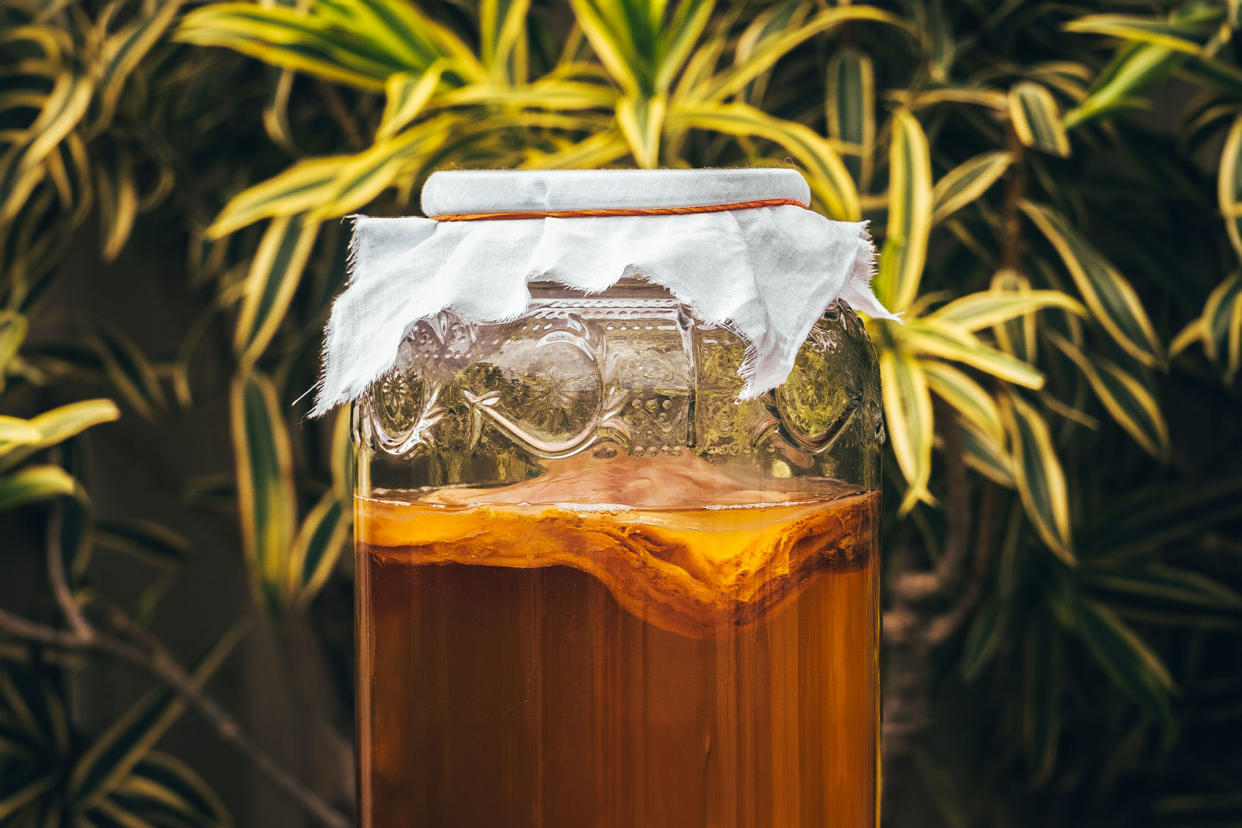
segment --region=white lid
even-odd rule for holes
[[[705,206],[774,199],[789,199],[810,206],[810,189],[802,175],[794,169],[767,168],[739,169],[654,170],[560,170],[442,171],[431,174],[423,188],[421,198],[422,210],[428,217],[464,213],[495,212],[546,212],[572,210],[654,208]]]

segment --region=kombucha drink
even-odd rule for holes
[[[579,464],[525,483],[496,489],[378,490],[356,500],[359,648],[359,814],[363,828],[794,828],[863,828],[876,825],[878,784],[878,493],[798,480],[752,491],[677,458],[644,458],[642,463]]]

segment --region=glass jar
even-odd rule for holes
[[[750,826],[870,826],[878,823],[879,696],[878,520],[881,405],[875,355],[859,317],[842,303],[833,303],[813,327],[786,382],[755,399],[739,399],[746,344],[727,328],[703,323],[664,289],[633,277],[594,297],[549,284],[534,284],[528,312],[512,323],[470,324],[446,311],[411,328],[394,369],[355,403],[359,810],[361,826],[527,826],[684,828]]]

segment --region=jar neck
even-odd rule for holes
[[[676,298],[665,288],[640,277],[627,276],[620,279],[601,294],[590,294],[594,298],[618,299],[633,298],[640,298],[644,300],[663,299],[672,300]],[[554,282],[538,281],[529,283],[530,296],[534,302],[579,299],[587,295],[582,292]]]

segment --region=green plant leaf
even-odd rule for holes
[[[231,199],[207,231],[208,239],[218,239],[259,220],[279,216],[287,216],[305,212],[319,205],[332,194],[335,184],[353,159],[353,156],[331,156],[304,160],[296,163],[284,172],[273,178],[249,188]]]
[[[616,113],[617,123],[630,146],[631,153],[641,168],[655,168],[659,162],[660,144],[667,105],[664,96],[648,97],[641,95],[629,95],[617,102]]]
[[[5,310],[0,310],[0,393],[4,390],[8,368],[25,340],[28,327],[26,317],[13,311]]]
[[[181,565],[187,560],[191,545],[182,535],[160,524],[148,520],[133,518],[99,520],[95,522],[95,542],[100,547],[128,555],[161,568],[173,568]]]
[[[1012,154],[1008,152],[986,152],[969,159],[956,167],[935,183],[932,192],[933,209],[932,214],[932,224],[937,225],[967,205],[979,199],[1008,169],[1012,162]]]
[[[120,415],[119,409],[111,400],[93,399],[65,405],[40,414],[26,422],[39,433],[39,439],[31,443],[17,443],[0,446],[0,469],[11,468],[36,452],[62,442],[93,426],[116,420]]]
[[[969,421],[961,421],[960,426],[960,441],[964,459],[968,466],[999,485],[1009,488],[1015,488],[1011,459],[1006,455],[1003,443],[982,430]]]
[[[1226,586],[1199,573],[1160,563],[1140,563],[1123,557],[1088,561],[1076,572],[1076,576],[1084,586],[1120,597],[1178,605],[1201,611],[1218,612],[1242,612],[1242,595]]]
[[[1052,290],[1037,290],[1018,293],[992,290],[970,293],[953,300],[925,317],[928,321],[934,320],[952,325],[971,332],[977,331],[1035,311],[1047,308],[1060,308],[1078,315],[1086,315],[1086,309],[1076,300],[1060,291]]]
[[[1142,380],[1108,359],[1095,355],[1089,357],[1064,339],[1054,334],[1049,334],[1052,340],[1077,366],[1087,378],[1093,390],[1115,421],[1125,429],[1145,451],[1159,459],[1167,459],[1170,449],[1170,436],[1160,407],[1151,390]]]
[[[900,508],[902,514],[909,512],[919,501],[932,502],[932,497],[927,487],[930,477],[934,427],[933,412],[926,377],[919,362],[900,350],[885,347],[879,353],[882,393],[886,420],[895,456],[907,484],[907,491]]]
[[[101,226],[101,256],[104,261],[113,261],[120,252],[130,235],[138,210],[138,190],[131,157],[125,151],[117,151],[104,163],[98,163],[93,166],[95,177],[95,192],[99,210]]]
[[[179,759],[158,751],[150,751],[135,765],[129,775],[116,788],[110,796],[115,800],[122,800],[134,810],[149,810],[160,816],[185,820],[196,826],[218,826],[225,828],[232,824],[222,803],[217,796],[195,771]]]
[[[1065,24],[1064,29],[1069,32],[1105,35],[1133,42],[1150,44],[1192,55],[1202,54],[1203,46],[1190,38],[1210,33],[1211,29],[1198,22],[1170,20],[1115,14],[1096,14],[1082,17]]]
[[[690,97],[696,101],[721,101],[738,92],[758,77],[769,71],[778,61],[804,42],[844,23],[859,21],[870,21],[888,24],[910,32],[914,26],[906,19],[872,6],[862,5],[845,5],[822,10],[801,25],[767,38],[752,49],[746,61],[736,63],[725,71],[720,73]]]
[[[751,136],[766,139],[781,146],[803,165],[814,193],[831,217],[844,220],[857,220],[860,214],[858,195],[848,170],[829,142],[803,125],[775,118],[745,103],[683,105],[670,110],[665,117],[671,126],[702,129],[735,136]]]
[[[1040,389],[1045,381],[1042,373],[1028,364],[987,345],[963,328],[929,318],[914,320],[902,326],[898,334],[900,341],[914,353],[959,362],[1013,384],[1032,389]]]
[[[92,98],[94,86],[89,78],[65,70],[57,75],[52,89],[48,94],[39,115],[18,141],[14,142],[0,157],[0,225],[11,222],[23,208],[27,199],[43,174],[42,162],[81,121]]]
[[[428,54],[417,47],[426,45],[427,21],[406,4],[381,2],[340,4],[324,1],[312,7],[318,14],[308,14],[284,6],[259,6],[247,3],[217,3],[201,7],[184,16],[174,39],[201,46],[222,46],[276,66],[306,72],[327,80],[381,92],[388,76],[399,72],[423,70],[445,53]],[[360,13],[368,6],[385,13],[381,24],[373,19],[352,29],[342,25],[342,19],[321,13],[335,9],[343,14]]]
[[[303,271],[318,233],[319,223],[301,215],[276,217],[272,219],[254,256],[246,279],[242,305],[234,335],[234,347],[242,366],[253,364],[266,349],[286,315],[290,303],[301,281]]]
[[[523,80],[524,73],[515,74],[512,70],[513,56],[518,49],[525,46],[526,32],[526,19],[530,6],[530,0],[482,0],[479,6],[480,58],[490,77],[495,81],[507,83]]]
[[[183,4],[182,0],[169,0],[165,2],[144,7],[134,20],[105,39],[100,48],[101,66],[99,70],[99,112],[94,120],[98,123],[106,123],[111,121],[116,106],[125,88],[126,81],[143,59],[160,40],[175,19]]]
[[[352,523],[352,515],[346,501],[339,497],[335,491],[329,490],[306,517],[296,538],[290,557],[290,594],[296,596],[297,602],[305,605],[318,593],[329,576],[349,536]]]
[[[1056,101],[1046,87],[1028,80],[1015,85],[1010,91],[1008,98],[1010,120],[1019,139],[1024,145],[1055,155],[1066,157],[1070,154],[1069,140],[1061,121]]]
[[[1033,620],[1028,624],[1023,642],[1023,740],[1033,784],[1037,786],[1044,784],[1055,769],[1060,733],[1059,701],[1064,667],[1059,639],[1052,619],[1045,616]]]
[[[1239,257],[1242,257],[1242,203],[1239,198],[1242,194],[1242,114],[1234,119],[1229,130],[1222,149],[1218,175],[1218,200],[1221,212],[1224,218],[1229,239]]]
[[[102,321],[95,321],[93,334],[87,340],[100,360],[108,379],[130,406],[144,419],[153,420],[167,409],[167,401],[154,368],[132,339],[110,324]]]
[[[888,203],[889,208],[885,253],[895,261],[883,267],[874,284],[879,300],[894,313],[907,309],[917,294],[923,271],[932,221],[933,201],[929,145],[920,125],[909,111],[900,108],[893,116]]]
[[[0,443],[6,443],[29,444],[41,441],[43,435],[30,421],[5,415],[0,415]]]
[[[1169,48],[1145,43],[1134,43],[1122,48],[1101,72],[1089,90],[1086,98],[1074,109],[1066,113],[1063,122],[1067,128],[1072,128],[1099,117],[1136,105],[1136,96],[1152,85],[1166,78],[1186,57]]]
[[[377,133],[377,138],[384,139],[390,138],[422,114],[439,86],[447,64],[441,61],[434,64],[421,74],[405,73],[394,74],[387,79],[385,88],[386,103]]]
[[[279,609],[296,525],[296,491],[293,480],[291,447],[282,409],[277,402],[275,388],[266,376],[253,372],[235,377],[231,393],[231,416],[243,547],[259,600],[274,611]]]
[[[1144,365],[1157,366],[1163,363],[1164,355],[1158,338],[1139,297],[1128,281],[1058,214],[1049,209],[1030,202],[1022,202],[1021,208],[1057,251],[1091,312],[1108,334],[1129,354]]]
[[[0,819],[9,824],[8,820],[28,805],[53,790],[59,781],[54,769],[35,767],[11,774],[11,778],[6,778],[0,781]]]
[[[837,50],[829,61],[827,72],[826,116],[830,138],[858,149],[845,154],[843,161],[861,191],[869,186],[876,131],[875,114],[875,91],[874,68],[869,57],[857,49],[845,48]]]
[[[77,484],[73,477],[60,467],[52,465],[38,465],[25,468],[0,476],[0,511],[7,511],[27,504],[61,496],[72,496],[77,490]]]
[[[1044,543],[1064,562],[1071,565],[1075,563],[1073,548],[1067,483],[1046,423],[1038,412],[1016,394],[1009,393],[1002,397],[1001,414],[1006,426],[1013,460],[1013,470],[1019,493],[1028,516]]]
[[[991,596],[983,601],[974,615],[965,639],[960,659],[960,671],[964,679],[969,682],[974,680],[993,658],[1006,638],[1010,617],[1009,604],[1001,596]]]
[[[1173,687],[1172,678],[1156,654],[1110,609],[1099,602],[1081,598],[1075,605],[1075,630],[1110,680],[1120,689],[1153,714],[1166,719],[1170,714],[1169,695]]]
[[[148,693],[98,736],[84,751],[73,766],[68,779],[69,790],[77,807],[84,810],[98,804],[125,781],[183,711],[187,702],[178,689],[160,688]],[[245,633],[245,626],[239,624],[228,630],[214,646],[197,661],[191,676],[196,685],[201,687],[221,664]]]
[[[971,422],[987,435],[997,441],[1003,441],[1004,432],[998,407],[993,397],[968,375],[949,364],[933,360],[925,360],[920,363],[930,389],[952,407],[964,418]]]

